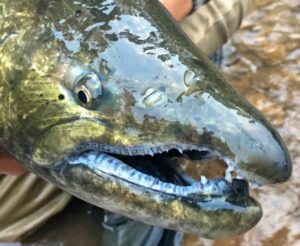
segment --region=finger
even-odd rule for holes
[[[3,150],[1,148],[0,153],[0,173],[4,174],[15,175],[20,175],[26,172],[26,169],[20,164],[12,157],[7,153]]]

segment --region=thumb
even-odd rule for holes
[[[4,150],[5,149],[0,148],[0,174],[16,175],[20,175],[26,172],[26,169],[19,163],[10,155]]]

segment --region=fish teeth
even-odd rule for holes
[[[154,153],[153,149],[149,149],[148,154],[152,156],[154,156],[155,153]]]
[[[237,175],[236,178],[237,179],[244,179],[241,175]]]
[[[232,176],[230,171],[228,172],[226,171],[225,179],[229,182],[231,183],[232,181]]]
[[[225,179],[229,182],[231,183],[232,181],[232,176],[231,172],[234,170],[232,166],[228,166],[227,171],[226,169]]]
[[[208,181],[206,177],[205,176],[201,176],[201,183],[203,184],[207,184]]]

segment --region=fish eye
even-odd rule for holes
[[[91,72],[87,72],[83,74],[76,80],[76,81],[73,93],[76,100],[80,105],[86,108],[90,109],[94,109],[98,106],[100,102],[100,98],[102,94],[102,84],[100,79],[96,73]]]

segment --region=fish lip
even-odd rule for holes
[[[94,151],[103,152],[109,154],[114,154],[132,156],[143,155],[141,156],[148,155],[152,156],[155,154],[162,154],[174,149],[179,151],[181,154],[185,151],[190,151],[195,150],[201,152],[208,152],[209,155],[202,159],[218,159],[224,161],[228,167],[235,171],[239,179],[248,180],[246,181],[250,182],[252,187],[257,187],[274,183],[278,183],[272,181],[265,177],[256,176],[254,172],[248,172],[244,170],[239,168],[239,164],[227,156],[225,156],[217,151],[204,146],[202,146],[195,144],[187,144],[177,143],[147,147],[143,146],[131,146],[127,147],[121,146],[113,146],[94,142],[92,143],[84,143],[77,146],[74,150],[72,154],[65,159],[58,163],[63,163],[67,162],[68,158],[75,158],[85,153],[90,151]]]
[[[140,220],[146,223],[174,230],[178,230],[187,233],[197,234],[202,237],[213,239],[226,238],[230,236],[235,236],[245,232],[253,227],[262,218],[262,209],[260,204],[247,193],[242,193],[219,197],[211,197],[208,199],[202,199],[198,197],[188,197],[172,196],[171,194],[158,192],[154,190],[150,190],[142,191],[139,186],[128,182],[124,185],[124,180],[119,180],[118,185],[113,184],[105,185],[106,181],[111,182],[111,176],[95,172],[87,166],[75,164],[61,163],[64,166],[59,166],[55,169],[49,170],[53,178],[58,181],[60,187],[64,187],[68,186],[68,191],[84,200],[97,206],[100,206],[113,212],[119,213],[135,220]],[[229,219],[229,227],[218,227],[201,233],[203,226],[199,226],[202,222],[202,215],[207,218],[214,214],[222,214],[221,218],[225,217]],[[147,210],[150,208],[147,204],[140,204],[142,199],[143,202],[145,195],[150,202],[162,204],[158,207],[154,205],[158,209],[164,211],[168,208],[166,216],[164,213],[157,217]],[[180,209],[186,209],[183,211],[194,211],[198,216],[188,217],[184,216],[177,220],[176,209],[176,204],[180,205]],[[124,206],[120,206],[121,199],[115,197],[115,192],[116,188],[122,195],[126,194],[126,189],[130,189],[132,195],[124,196],[129,203]],[[235,221],[244,222],[241,224],[232,223],[230,215],[239,218]],[[107,193],[108,197],[103,196],[103,190]],[[162,218],[167,218],[165,223]],[[136,203],[131,199],[137,199]],[[223,223],[222,219],[216,219]],[[136,209],[143,210],[138,212]],[[168,216],[172,216],[171,220]],[[133,206],[134,210],[130,207]],[[137,198],[141,197],[141,200]]]
[[[99,175],[107,175],[114,179],[118,179],[138,186],[143,189],[162,193],[160,194],[170,195],[179,198],[185,198],[196,201],[199,200],[205,200],[220,197],[226,197],[238,194],[249,195],[249,191],[247,183],[237,179],[234,179],[230,182],[223,178],[213,179],[209,179],[204,182],[200,180],[200,181],[192,183],[186,186],[171,183],[162,181],[156,178],[151,175],[145,174],[128,165],[124,162],[103,152],[95,151],[87,151],[69,158],[67,165],[85,165]],[[60,165],[59,169],[64,169]]]
[[[228,158],[223,156],[216,151],[213,151],[206,147],[202,147],[194,144],[171,144],[145,148],[144,146],[137,146],[126,148],[118,146],[113,146],[95,143],[88,143],[77,146],[76,150],[70,155],[68,157],[61,160],[56,164],[56,169],[60,172],[66,165],[76,165],[76,161],[82,157],[90,153],[103,153],[109,155],[114,154],[132,156],[161,154],[174,149],[181,151],[181,152],[191,150],[203,151],[211,153],[208,157],[202,159],[219,159],[224,161],[232,170],[236,171],[237,169],[232,169],[234,163]],[[194,202],[199,201],[205,201],[220,197],[227,198],[231,197],[232,199],[241,195],[249,196],[249,180],[240,174],[237,170],[238,178],[233,178],[230,182],[224,177],[221,178],[209,179],[207,185],[203,185],[202,187],[205,191],[206,186],[210,186],[213,187],[211,194],[206,192],[201,193],[201,184],[201,180],[193,184],[189,183],[187,186],[181,185],[176,185],[182,187],[189,187],[185,194],[173,192],[166,192],[162,189],[159,190],[155,189],[151,189],[151,187],[143,186],[143,184],[126,179],[112,173],[108,173],[99,169],[97,171],[99,175],[104,174],[116,179],[120,179],[138,186],[143,189],[147,190],[158,191],[166,195],[170,195],[177,199],[186,198]],[[251,180],[251,184],[251,188],[256,188],[262,184],[256,183]],[[97,168],[96,165],[89,165],[90,169]],[[77,164],[85,164],[79,161]],[[176,184],[170,184],[173,188]],[[143,174],[147,177],[152,175]]]

